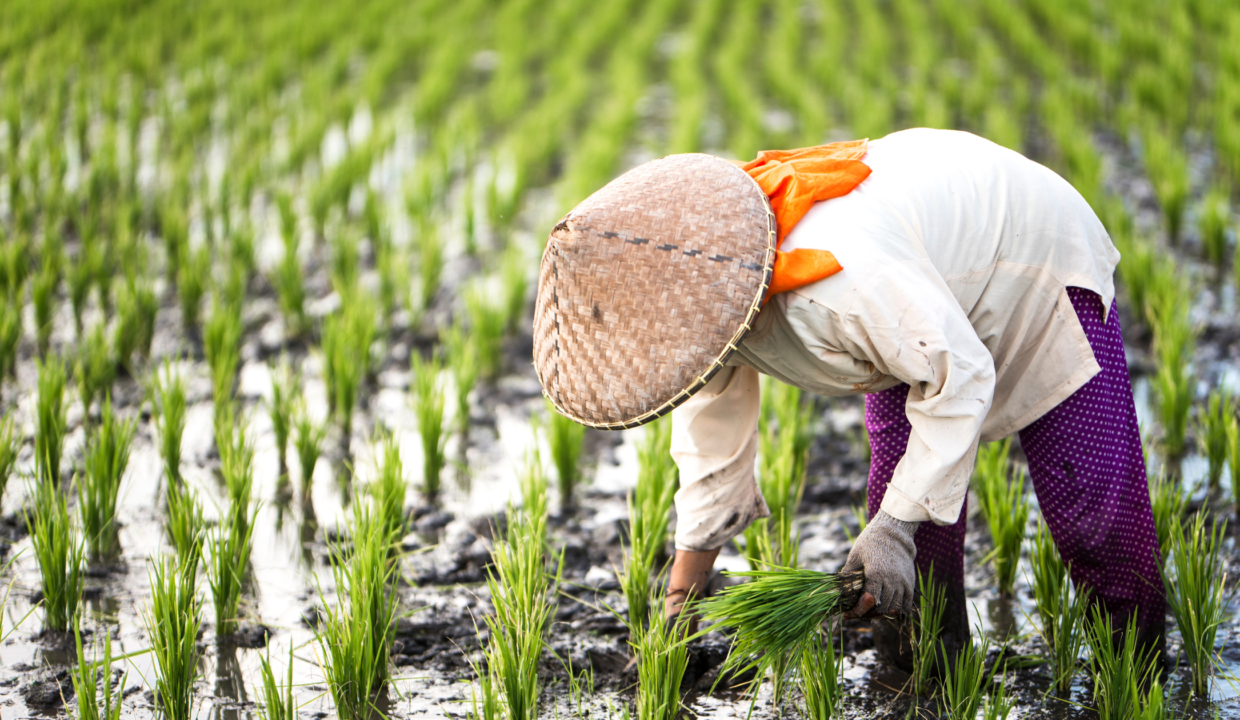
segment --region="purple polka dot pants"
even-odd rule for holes
[[[1102,371],[1062,403],[1018,433],[1041,511],[1075,584],[1086,588],[1122,626],[1135,610],[1142,643],[1146,648],[1161,647],[1165,624],[1165,600],[1159,569],[1161,563],[1129,373],[1126,365],[1118,313],[1114,303],[1104,323],[1101,299],[1093,292],[1070,286],[1068,293]],[[885,490],[905,449],[911,429],[904,412],[908,386],[902,385],[866,396],[866,424],[870,437],[872,461],[867,487],[870,516],[878,512]],[[935,579],[947,584],[948,594],[963,597],[963,546],[967,513],[963,509],[959,521],[947,527],[923,522],[915,537],[918,571],[927,572],[933,562]]]

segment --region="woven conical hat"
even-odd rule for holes
[[[776,223],[766,195],[748,174],[730,162],[705,154],[682,154],[648,162],[615,179],[567,214],[552,231],[542,259],[533,332],[535,366],[546,395],[561,413],[585,425],[609,430],[633,427],[655,419],[688,399],[719,370],[748,330],[769,285],[775,255]]]

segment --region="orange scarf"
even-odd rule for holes
[[[850,192],[870,175],[871,169],[860,161],[867,151],[867,140],[857,140],[786,151],[762,151],[755,160],[741,166],[768,195],[777,221],[777,249],[786,236],[816,202],[842,196]],[[775,295],[816,282],[841,271],[842,267],[829,251],[800,248],[789,252],[777,251],[771,283],[764,301]]]

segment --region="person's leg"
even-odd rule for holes
[[[1101,298],[1093,292],[1074,287],[1067,290],[1102,371],[1062,403],[1019,433],[1043,516],[1065,562],[1070,564],[1073,582],[1087,589],[1121,628],[1135,610],[1141,647],[1162,652],[1165,644],[1165,598],[1159,569],[1161,562],[1130,378],[1126,364],[1118,313],[1114,303],[1104,324]]]
[[[969,635],[964,586],[964,545],[967,511],[967,498],[957,522],[949,526],[938,526],[931,522],[923,522],[914,537],[916,549],[916,566],[920,575],[932,572],[936,582],[943,584],[946,598],[944,617],[943,640],[950,649],[968,642]],[[871,463],[867,485],[867,502],[869,518],[879,511],[888,484],[906,450],[911,429],[905,410],[909,388],[905,383],[883,391],[866,395],[865,406],[865,420],[871,451]],[[875,625],[875,639],[880,651],[897,664],[905,666],[904,653],[882,648],[893,640],[885,637],[891,629],[880,623]]]

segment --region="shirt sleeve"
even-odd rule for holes
[[[677,550],[704,551],[720,547],[739,534],[755,519],[768,516],[769,512],[755,482],[754,467],[758,441],[758,421],[760,409],[759,373],[750,367],[725,367],[704,387],[683,404],[672,411],[672,431],[671,454],[678,466],[681,486],[675,497],[677,516],[675,539]]]
[[[982,426],[992,404],[995,382],[993,359],[956,299],[929,260],[899,262],[866,279],[864,291],[859,292],[843,319],[844,351],[873,363],[878,370],[911,386],[905,410],[911,429],[906,452],[894,471],[881,507],[892,516],[905,521],[932,521],[940,525],[956,523],[967,492]]]

